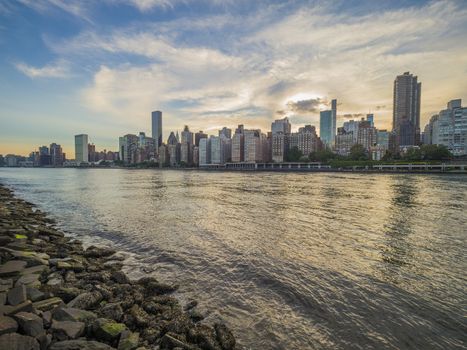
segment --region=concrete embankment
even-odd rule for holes
[[[235,349],[235,339],[229,329],[223,324],[206,325],[202,321],[203,315],[198,311],[194,299],[184,306],[170,294],[177,289],[176,285],[161,283],[156,278],[148,276],[136,281],[129,279],[121,270],[124,264],[122,255],[109,248],[92,246],[85,249],[80,242],[69,237],[55,227],[54,222],[32,204],[15,197],[10,190],[0,185],[0,350],[85,350],[202,349],[225,350]]]

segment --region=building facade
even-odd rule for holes
[[[88,135],[84,134],[79,134],[81,135],[75,135],[75,160],[77,164],[86,163],[88,163]]]
[[[162,145],[162,112],[160,111],[153,111],[151,115],[152,136],[152,138],[156,140],[156,149],[157,151],[158,147]]]

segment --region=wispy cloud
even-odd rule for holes
[[[15,63],[16,69],[30,78],[34,79],[37,78],[66,78],[70,76],[70,72],[69,70],[68,63],[64,61],[59,61],[55,63],[41,67],[34,67],[21,62]]]
[[[90,2],[85,0],[22,0],[18,0],[21,4],[30,8],[40,13],[45,14],[52,13],[57,10],[62,11],[69,14],[87,21],[91,23],[91,19],[89,13]]]

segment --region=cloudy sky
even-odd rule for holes
[[[467,1],[420,1],[416,0],[368,1],[156,0],[0,0],[0,154],[14,153],[27,154],[40,145],[55,142],[62,144],[69,156],[73,157],[73,134],[87,133],[98,149],[117,149],[119,135],[144,131],[150,134],[150,114],[152,110],[163,110],[165,139],[171,130],[180,130],[187,123],[193,131],[202,130],[213,133],[223,126],[234,127],[241,122],[248,128],[269,129],[271,121],[285,115],[290,117],[294,130],[304,124],[315,124],[319,129],[319,111],[328,108],[331,98],[338,98],[339,124],[345,120],[360,117],[372,111],[378,128],[391,128],[393,82],[396,75],[409,71],[417,75],[422,83],[422,125],[452,98],[467,98]]]

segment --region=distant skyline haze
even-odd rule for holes
[[[12,153],[26,155],[39,146],[57,142],[69,156],[74,154],[74,135],[86,134],[97,149],[118,150],[118,136],[142,131],[152,136],[152,111],[163,111],[163,142],[173,130],[181,132],[185,124],[194,132],[201,130],[215,136],[223,126],[235,129],[238,123],[249,129],[269,130],[273,120],[287,116],[295,130],[308,123],[319,128],[320,111],[331,109],[331,100],[337,99],[337,126],[350,119],[359,119],[371,111],[377,128],[392,130],[394,77],[409,71],[423,83],[420,113],[421,128],[452,99],[467,99],[467,47],[464,43],[467,33],[467,6],[465,1],[300,1],[138,0],[71,1],[59,0],[0,1],[0,154]]]

